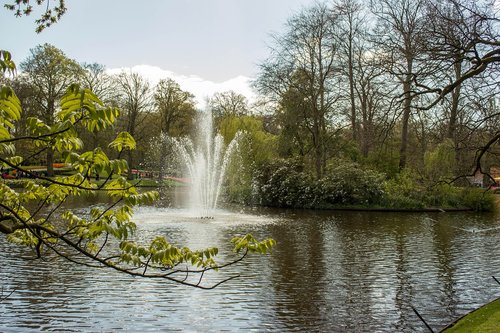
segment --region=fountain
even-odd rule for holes
[[[185,165],[187,173],[186,177],[190,179],[189,202],[189,207],[191,211],[199,217],[212,219],[219,197],[224,179],[226,169],[231,157],[238,145],[239,132],[226,148],[223,138],[220,134],[214,132],[212,116],[211,112],[205,112],[200,117],[198,128],[198,136],[196,139],[196,144],[189,138],[176,139],[175,143],[178,153]]]

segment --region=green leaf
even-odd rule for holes
[[[0,114],[1,118],[0,119],[16,121],[20,119],[22,110],[20,101],[14,92],[11,87],[2,87],[0,90]]]
[[[0,140],[4,140],[12,138],[10,133],[5,127],[0,124]]]
[[[0,153],[8,155],[14,155],[16,150],[15,151],[15,146],[12,144],[10,144],[0,143]],[[1,133],[1,129],[0,127],[0,131]]]
[[[132,150],[136,148],[136,143],[133,137],[127,132],[120,132],[117,136],[115,140],[109,144],[109,147],[114,149],[120,152],[124,150],[124,149],[128,149]]]
[[[248,250],[251,254],[256,252],[262,254],[266,254],[271,251],[274,246],[276,245],[276,241],[273,239],[267,239],[260,242],[256,239],[250,234],[248,234],[242,237],[234,237],[231,241],[234,245],[233,251],[237,253],[244,249]]]
[[[21,165],[22,161],[23,163],[23,158],[20,156],[13,156],[6,159],[12,164],[17,166]]]
[[[11,53],[5,50],[0,50],[0,69],[3,75],[6,72],[14,73],[16,69],[16,66],[12,59]]]
[[[119,110],[115,108],[104,107],[104,103],[91,91],[88,89],[83,89],[78,85],[74,84],[67,89],[66,93],[61,99],[61,110],[58,114],[59,120],[68,121],[74,123],[79,119],[89,131],[93,132],[97,130],[101,130],[113,124],[119,115]]]

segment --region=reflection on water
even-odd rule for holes
[[[230,255],[229,239],[236,234],[252,233],[259,238],[274,237],[279,244],[270,256],[254,256],[239,265],[210,278],[216,278],[239,271],[243,276],[211,291],[201,291],[168,283],[124,276],[106,269],[98,270],[75,266],[56,257],[50,257],[45,261],[12,259],[30,255],[23,249],[6,243],[4,236],[0,236],[0,280],[5,290],[16,289],[15,293],[0,304],[0,332],[34,331],[118,331],[219,332],[223,331],[328,332],[426,332],[426,328],[413,313],[411,306],[419,310],[430,325],[438,330],[454,319],[482,304],[500,296],[500,289],[491,276],[500,274],[500,217],[488,214],[456,213],[415,214],[351,212],[316,212],[239,209],[237,213],[218,211],[214,220],[200,220],[179,209],[144,207],[137,210],[138,238],[149,239],[160,233],[180,243],[196,248],[216,245],[220,247],[222,259]]]

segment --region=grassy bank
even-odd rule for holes
[[[455,323],[441,331],[444,333],[496,333],[500,332],[500,297],[494,301],[470,313],[463,317]]]

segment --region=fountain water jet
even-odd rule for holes
[[[187,171],[187,177],[190,178],[191,184],[189,196],[189,207],[193,213],[202,218],[213,218],[213,213],[217,206],[217,202],[219,198],[227,166],[231,156],[237,148],[240,134],[239,131],[233,140],[225,148],[223,137],[219,134],[214,134],[212,116],[211,112],[205,112],[200,118],[198,129],[199,133],[196,144],[188,138],[184,138],[175,140],[175,144],[179,155],[184,163]]]

